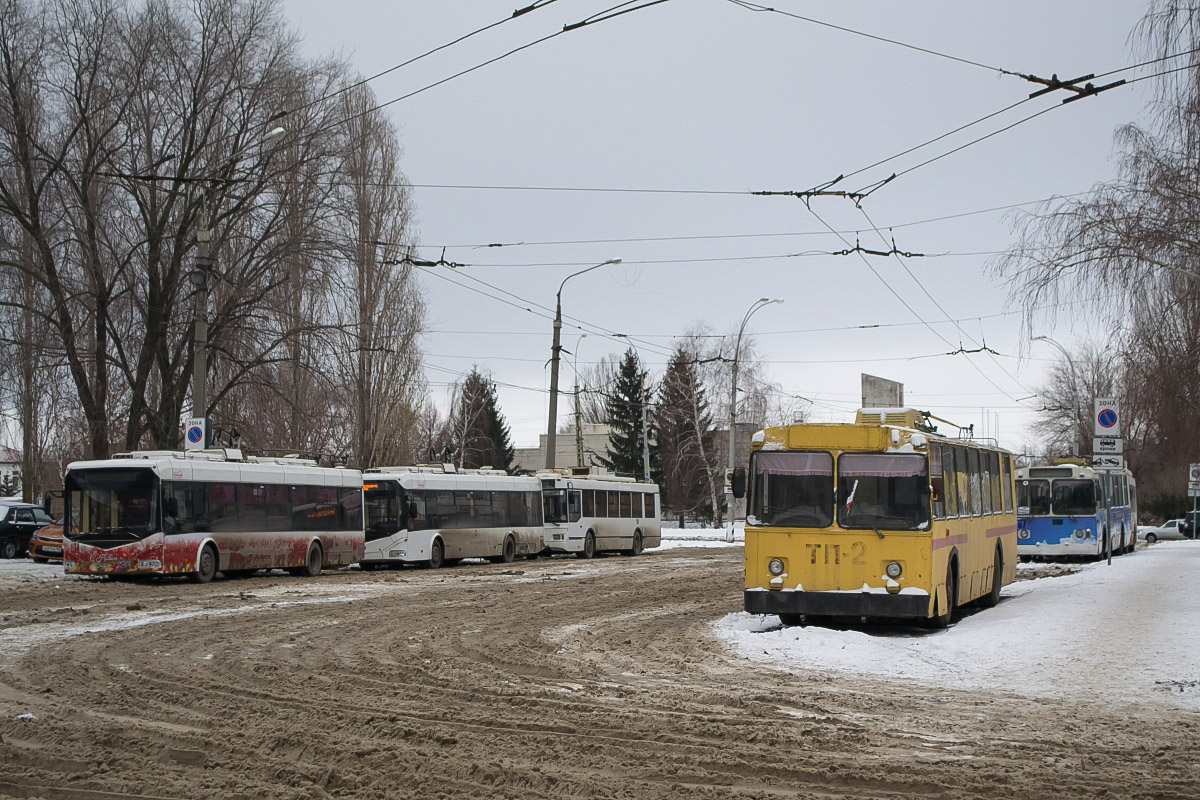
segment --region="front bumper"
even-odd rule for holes
[[[857,617],[930,618],[930,596],[926,594],[895,594],[859,592],[831,592],[787,590],[775,591],[748,588],[744,593],[744,610],[753,614],[788,614]]]

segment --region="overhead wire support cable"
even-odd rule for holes
[[[485,32],[526,14],[549,5],[558,0],[537,0],[529,5],[515,10],[508,16],[477,29],[411,58],[343,87],[302,105],[279,112],[272,119],[279,119],[312,107],[399,70],[436,53],[449,48],[477,35]]]
[[[387,101],[375,105],[367,109],[321,127],[315,133],[334,128],[420,94],[509,57],[525,50],[574,30],[611,19],[624,14],[667,2],[669,0],[649,0],[641,5],[604,16],[599,15],[621,8],[629,3],[619,4],[579,23],[564,25],[563,29],[531,41],[485,61]]]

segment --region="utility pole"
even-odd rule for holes
[[[1068,351],[1058,342],[1046,336],[1035,336],[1033,341],[1045,341],[1059,350],[1063,355],[1069,366],[1072,380],[1073,404],[1073,416],[1071,429],[1072,437],[1072,456],[1077,458],[1079,454],[1079,427],[1080,411],[1078,386],[1074,362]]]
[[[648,436],[646,387],[643,385],[642,390],[641,417],[641,421],[643,445],[643,478],[645,483],[650,483],[650,458]]]
[[[553,326],[549,412],[548,419],[546,443],[546,469],[555,468],[556,452],[557,407],[558,395],[558,375],[561,346],[560,337],[562,324],[561,295],[566,282],[571,278],[603,266],[621,263],[621,259],[611,259],[566,276],[561,283],[556,295],[556,311]]]

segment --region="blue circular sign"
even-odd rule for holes
[[[1110,428],[1116,425],[1117,421],[1117,413],[1111,409],[1103,409],[1098,416],[1098,421],[1101,426],[1105,428]]]
[[[200,426],[193,426],[188,429],[186,436],[190,443],[199,443],[203,438],[203,432]]]

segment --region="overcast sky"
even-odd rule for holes
[[[564,344],[582,365],[626,347],[598,330],[635,336],[643,362],[660,374],[676,337],[703,321],[720,334],[735,331],[751,303],[763,296],[785,300],[756,312],[749,325],[769,378],[789,394],[810,399],[812,419],[850,422],[859,403],[859,373],[868,372],[905,383],[908,403],[993,435],[1011,449],[1025,448],[1037,389],[1056,353],[1042,342],[1022,348],[1020,315],[988,263],[1011,242],[1014,210],[989,210],[1084,191],[1114,176],[1113,133],[1118,126],[1143,119],[1153,80],[1061,105],[1062,91],[1034,100],[931,146],[847,178],[836,188],[858,190],[1047,108],[1040,117],[900,176],[856,206],[846,198],[816,197],[809,208],[795,198],[750,195],[752,191],[808,190],[1023,100],[1038,86],[995,70],[1070,78],[1134,65],[1129,33],[1145,11],[1143,3],[1114,0],[857,2],[773,0],[776,9],[976,62],[969,64],[722,0],[672,0],[564,33],[386,108],[400,132],[405,172],[414,185],[421,256],[472,266],[422,271],[430,328],[424,339],[428,377],[440,402],[446,385],[478,363],[500,384],[500,401],[518,446],[534,446],[547,424],[551,311],[560,281],[574,271],[613,258],[624,261],[571,279],[563,290]],[[340,54],[362,75],[374,74],[508,16],[519,2],[378,2],[286,0],[282,7],[312,56]],[[372,82],[380,102],[392,100],[610,9],[616,1],[558,0]],[[1036,329],[1069,346],[1107,333],[1075,308]],[[902,259],[823,255],[854,245],[887,250],[894,235],[896,249],[926,256]],[[662,190],[654,193],[436,187],[432,185]],[[933,356],[984,343],[1002,355]],[[558,409],[565,420],[571,404],[563,397]]]

